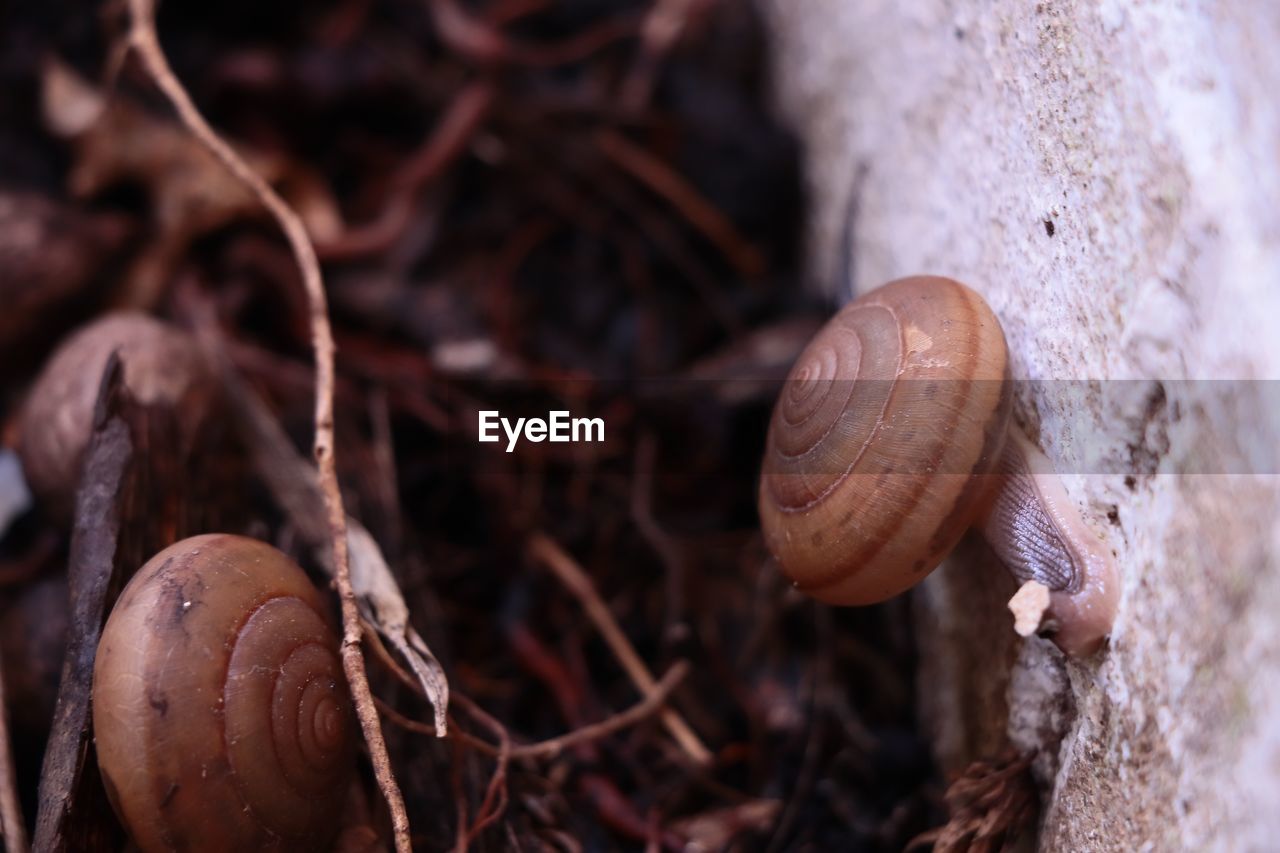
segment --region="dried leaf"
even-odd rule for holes
[[[46,61],[43,71],[42,102],[42,114],[47,129],[56,136],[70,138],[85,133],[100,119],[106,107],[106,101],[99,92],[67,65],[54,57]]]
[[[142,186],[150,197],[155,234],[128,277],[125,304],[146,309],[156,301],[179,259],[195,239],[239,220],[261,217],[264,212],[258,199],[238,181],[228,180],[224,165],[179,124],[145,109],[117,92],[109,96],[96,89],[65,64],[51,58],[44,67],[42,98],[44,119],[50,132],[71,142],[75,159],[69,178],[70,191],[78,197],[90,197],[118,184],[130,183]],[[268,183],[281,185],[285,195],[296,202],[313,237],[327,238],[343,229],[338,205],[319,174],[278,157],[237,144],[236,151]]]
[[[439,737],[447,735],[448,682],[442,667],[425,642],[409,622],[409,611],[399,587],[378,546],[369,532],[353,519],[348,519],[348,538],[352,582],[363,616],[376,626],[379,632],[407,661],[420,682],[433,708],[435,727]]]
[[[176,123],[153,114],[117,93],[107,98],[65,65],[51,59],[46,65],[43,96],[45,117],[51,131],[71,141],[76,159],[69,179],[75,195],[90,196],[121,182],[137,182],[149,191],[157,222],[167,235],[188,239],[260,210],[257,200],[237,182],[226,180],[224,167]],[[274,179],[280,176],[280,163],[254,152],[241,151],[257,171]]]

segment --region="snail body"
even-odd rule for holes
[[[821,601],[845,605],[869,604],[887,599],[918,583],[942,561],[969,527],[978,527],[1018,580],[1043,584],[1051,595],[1045,627],[1054,629],[1054,641],[1069,654],[1085,654],[1098,646],[1114,619],[1118,588],[1110,556],[1081,520],[1041,453],[1012,424],[1007,345],[998,319],[978,294],[950,278],[921,276],[893,281],[846,306],[814,338],[793,367],[771,421],[759,496],[759,510],[766,543],[794,585]]]
[[[355,742],[351,702],[333,635],[317,592],[299,567],[270,545],[238,536],[215,534],[185,539],[154,556],[125,587],[103,630],[93,677],[93,724],[99,764],[109,799],[140,850],[315,850],[332,840],[353,770]]]

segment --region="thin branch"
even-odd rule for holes
[[[691,670],[687,661],[678,661],[657,682],[655,691],[630,707],[599,721],[546,740],[512,747],[509,754],[511,760],[536,759],[553,759],[569,749],[604,738],[643,722],[661,709]],[[434,726],[405,716],[381,700],[377,700],[378,709],[397,726],[415,733],[434,736],[436,732]],[[490,757],[499,757],[499,748],[462,730],[455,723],[450,734],[469,746]],[[411,680],[404,683],[414,686]]]
[[[394,190],[380,213],[369,222],[355,226],[318,246],[316,251],[327,261],[346,261],[385,251],[404,234],[412,220],[415,202],[423,189],[439,178],[466,150],[477,130],[489,114],[497,92],[489,82],[479,81],[468,85],[457,94],[430,136],[398,171],[395,179],[390,182]]]
[[[547,567],[578,600],[633,683],[643,696],[650,697],[657,692],[657,682],[619,626],[582,567],[554,541],[544,534],[536,533],[529,541],[530,554],[540,563]],[[662,722],[672,736],[693,762],[700,766],[709,765],[714,757],[681,716],[671,708],[665,708],[661,713]]]
[[[684,593],[685,571],[683,555],[674,538],[663,529],[653,515],[653,474],[657,449],[653,434],[646,432],[640,436],[636,450],[635,471],[631,496],[631,515],[637,530],[658,556],[665,569],[666,593],[666,613],[664,619],[663,639],[670,643],[682,632],[684,616]]]
[[[129,0],[131,23],[128,41],[157,87],[171,103],[183,125],[264,205],[283,230],[299,268],[308,300],[316,369],[315,430],[314,448],[332,541],[334,571],[341,604],[343,624],[342,660],[378,782],[389,807],[397,851],[407,853],[411,851],[408,816],[390,762],[364,666],[361,650],[361,630],[348,561],[346,520],[335,467],[333,410],[334,348],[322,278],[315,252],[301,219],[275,191],[210,127],[172,71],[157,37],[154,21],[154,0]]]
[[[626,110],[637,113],[649,106],[657,76],[667,55],[680,39],[693,16],[712,4],[716,0],[657,0],[646,16],[641,31],[640,46],[632,66],[621,87],[620,101]]]
[[[460,798],[458,802],[458,835],[455,850],[464,853],[470,844],[482,831],[500,818],[508,803],[508,792],[506,786],[507,771],[512,755],[511,741],[507,728],[466,696],[454,692],[452,701],[493,731],[498,741],[497,747],[463,730],[454,723],[449,732],[456,742],[469,746],[487,757],[496,758],[496,766],[474,823],[466,828],[466,803]],[[426,696],[423,686],[409,674],[389,652],[374,627],[362,618],[362,626],[374,656],[402,683],[420,696]],[[443,733],[437,726],[420,722],[404,716],[376,696],[374,700],[379,711],[394,723],[408,731],[440,737]]]
[[[596,145],[609,159],[677,208],[691,225],[703,234],[740,273],[749,278],[759,277],[766,265],[759,251],[738,230],[734,223],[683,176],[649,152],[620,133],[610,129],[600,129],[595,136]]]
[[[639,30],[641,22],[638,16],[624,13],[559,42],[544,44],[530,44],[507,36],[491,21],[473,15],[456,0],[427,0],[427,8],[440,40],[457,54],[481,66],[509,63],[534,67],[552,67],[579,61],[620,40],[634,36]]]
[[[405,715],[384,700],[375,695],[375,705],[381,714],[398,727],[409,732],[438,738],[439,732],[432,723],[423,722]],[[496,757],[499,751],[497,747],[482,739],[460,728],[455,720],[451,718],[448,736],[488,757]]]
[[[648,694],[638,703],[599,722],[584,726],[560,736],[536,743],[513,748],[511,755],[513,759],[529,759],[555,758],[566,750],[588,742],[598,740],[640,723],[664,707],[671,694],[688,674],[690,667],[686,661],[677,661],[656,684],[654,691]]]
[[[508,802],[506,779],[512,751],[510,736],[505,726],[464,695],[459,694],[455,701],[474,718],[493,732],[498,741],[496,766],[482,802],[478,809],[475,821],[461,836],[457,847],[458,853],[464,853],[481,832],[500,818]]]

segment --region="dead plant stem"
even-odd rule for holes
[[[576,560],[547,535],[539,533],[530,538],[529,551],[537,561],[547,567],[578,600],[633,683],[644,697],[651,697],[659,692],[657,682],[617,623],[605,602],[601,599],[589,577]],[[668,707],[660,711],[660,719],[679,746],[696,765],[706,766],[712,762],[712,755],[684,719],[674,710]]]
[[[343,620],[342,659],[377,780],[390,811],[397,852],[411,853],[408,817],[390,762],[361,653],[361,625],[350,576],[346,520],[335,467],[333,410],[334,346],[322,277],[313,245],[299,216],[207,123],[171,69],[157,37],[154,20],[154,0],[129,0],[131,23],[128,42],[152,80],[170,102],[182,124],[262,203],[283,230],[298,265],[309,306],[309,317],[316,363],[314,448],[332,543],[334,567]]]

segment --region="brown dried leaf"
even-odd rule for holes
[[[101,117],[106,107],[105,100],[97,90],[65,64],[55,58],[51,58],[44,64],[42,84],[42,114],[46,128],[54,135],[63,138],[76,137],[88,131]]]
[[[118,184],[135,184],[145,189],[151,202],[155,235],[132,270],[124,304],[145,308],[154,303],[176,264],[194,239],[237,221],[263,216],[262,204],[241,182],[227,179],[225,166],[178,123],[149,111],[118,93],[104,94],[65,64],[53,58],[45,64],[42,83],[43,118],[49,131],[72,144],[74,162],[68,179],[70,191],[78,197],[90,197]],[[309,231],[317,238],[327,238],[343,229],[339,208],[321,176],[284,158],[237,145],[236,151],[266,182],[281,186],[286,196],[293,196]]]
[[[122,182],[134,182],[148,189],[154,208],[156,221],[167,235],[188,239],[260,210],[257,200],[238,182],[226,180],[224,167],[176,123],[153,114],[118,94],[107,97],[69,67],[55,59],[46,63],[43,82],[43,112],[50,131],[70,141],[76,155],[69,182],[74,194],[85,198]],[[280,163],[253,152],[241,151],[255,169],[273,179],[281,174]]]
[[[348,518],[348,538],[352,582],[363,616],[376,626],[383,638],[395,648],[410,665],[433,708],[435,729],[438,737],[446,737],[449,684],[441,664],[409,621],[409,611],[399,587],[376,542],[368,530],[353,519]]]

